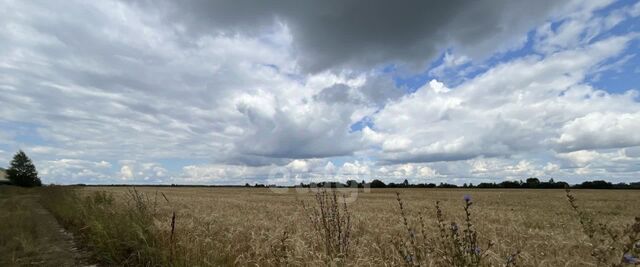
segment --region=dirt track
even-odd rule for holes
[[[18,242],[28,242],[28,245],[32,251],[38,251],[38,253],[26,255],[1,255],[0,265],[7,266],[54,266],[58,267],[67,266],[90,266],[87,262],[85,254],[80,251],[75,247],[72,236],[65,231],[58,223],[54,217],[39,203],[37,195],[29,194],[20,194],[9,197],[11,199],[0,199],[0,201],[17,201],[21,210],[28,212],[33,221],[37,222],[38,226],[30,236],[34,236],[36,240],[21,240],[21,236],[18,232],[15,237]]]

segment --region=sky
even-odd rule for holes
[[[250,0],[189,1],[84,1],[76,0],[26,1],[0,0],[0,166],[7,166],[17,150],[24,150],[34,161],[44,183],[134,184],[297,184],[301,182],[354,179],[420,183],[481,183],[537,177],[574,183],[602,178],[614,182],[640,181],[640,1],[570,0],[385,1],[381,0],[272,1]]]

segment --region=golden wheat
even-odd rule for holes
[[[472,211],[479,244],[493,244],[488,251],[482,251],[488,263],[497,266],[504,265],[509,257],[518,252],[518,266],[595,266],[596,261],[591,255],[593,244],[583,232],[580,223],[568,202],[564,190],[425,189],[374,189],[368,193],[360,192],[354,202],[348,204],[352,227],[347,265],[383,266],[406,264],[395,244],[407,236],[407,227],[426,232],[427,238],[440,235],[435,208],[436,200],[448,221],[465,222],[463,195],[468,194],[474,197]],[[300,202],[314,203],[314,192],[301,193],[292,188],[286,193],[276,193],[267,188],[137,188],[149,196],[163,194],[169,201],[158,202],[159,215],[155,223],[167,236],[171,235],[172,212],[176,212],[174,240],[176,252],[182,256],[184,265],[199,265],[324,266],[328,264],[340,264],[339,259],[328,258],[322,236],[315,230]],[[639,215],[640,195],[639,191],[576,190],[572,193],[579,199],[582,210],[599,220],[621,229],[630,223]],[[87,187],[85,191],[107,191],[123,197],[128,189],[111,187]],[[399,210],[396,192],[402,195],[403,211]],[[405,226],[402,211],[408,222]]]

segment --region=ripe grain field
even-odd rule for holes
[[[447,226],[453,221],[463,224],[465,220],[463,195],[471,196],[473,204],[469,208],[479,244],[476,249],[484,257],[482,265],[504,266],[510,257],[517,257],[517,266],[597,266],[597,261],[591,256],[595,243],[584,232],[575,211],[570,206],[564,190],[485,189],[372,189],[370,193],[359,192],[355,201],[347,205],[352,229],[348,234],[348,244],[343,257],[329,257],[322,234],[314,229],[313,217],[309,211],[317,203],[312,192],[302,193],[290,188],[287,193],[277,193],[267,188],[170,188],[136,187],[137,191],[144,195],[157,209],[154,224],[163,236],[170,236],[172,212],[176,213],[173,239],[170,243],[171,257],[179,254],[183,265],[262,265],[323,266],[329,264],[339,265],[382,266],[420,264],[414,257],[419,257],[415,242],[429,246],[437,241],[440,231],[435,205],[438,200]],[[577,198],[578,207],[597,222],[607,223],[612,229],[620,230],[634,222],[634,217],[640,216],[640,192],[631,190],[576,190],[571,193]],[[96,191],[105,191],[113,194],[117,202],[125,199],[131,188],[115,187],[88,187],[80,189],[83,195]],[[421,265],[442,265],[441,259],[423,259]],[[396,193],[400,194],[402,210]],[[302,209],[305,202],[308,210]]]

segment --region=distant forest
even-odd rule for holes
[[[370,182],[349,180],[345,183],[335,182],[302,183],[294,186],[281,186],[260,184],[258,183],[252,185],[247,182],[244,186],[238,185],[190,185],[176,184],[164,185],[142,184],[137,185],[129,184],[93,185],[77,184],[74,186],[139,186],[162,187],[261,187],[259,188],[269,187],[294,188],[292,187],[313,188],[317,187],[336,188],[345,188],[349,187],[354,188],[430,188],[496,188],[515,189],[519,188],[530,189],[560,189],[568,187],[578,189],[640,189],[640,182],[622,183],[613,183],[603,180],[586,181],[579,184],[572,185],[562,181],[555,181],[551,178],[546,182],[534,177],[528,178],[524,181],[521,180],[503,181],[499,183],[480,183],[476,185],[471,183],[460,185],[445,183],[424,183],[412,184],[406,179],[401,183],[385,183],[381,180],[375,179]]]
[[[367,183],[363,181],[359,183],[353,180],[349,181],[345,184],[333,182],[326,182],[306,184],[300,184],[299,187],[360,187],[368,186],[372,188],[521,188],[544,189],[559,189],[567,187],[579,189],[640,189],[640,182],[624,183],[618,183],[614,184],[603,180],[586,181],[579,184],[571,185],[563,181],[555,181],[551,179],[545,182],[537,178],[528,178],[524,181],[505,181],[498,183],[480,183],[476,185],[472,183],[466,183],[461,186],[453,184],[443,183],[436,184],[434,183],[427,183],[411,184],[405,179],[403,183],[391,183],[387,184],[377,179]]]

